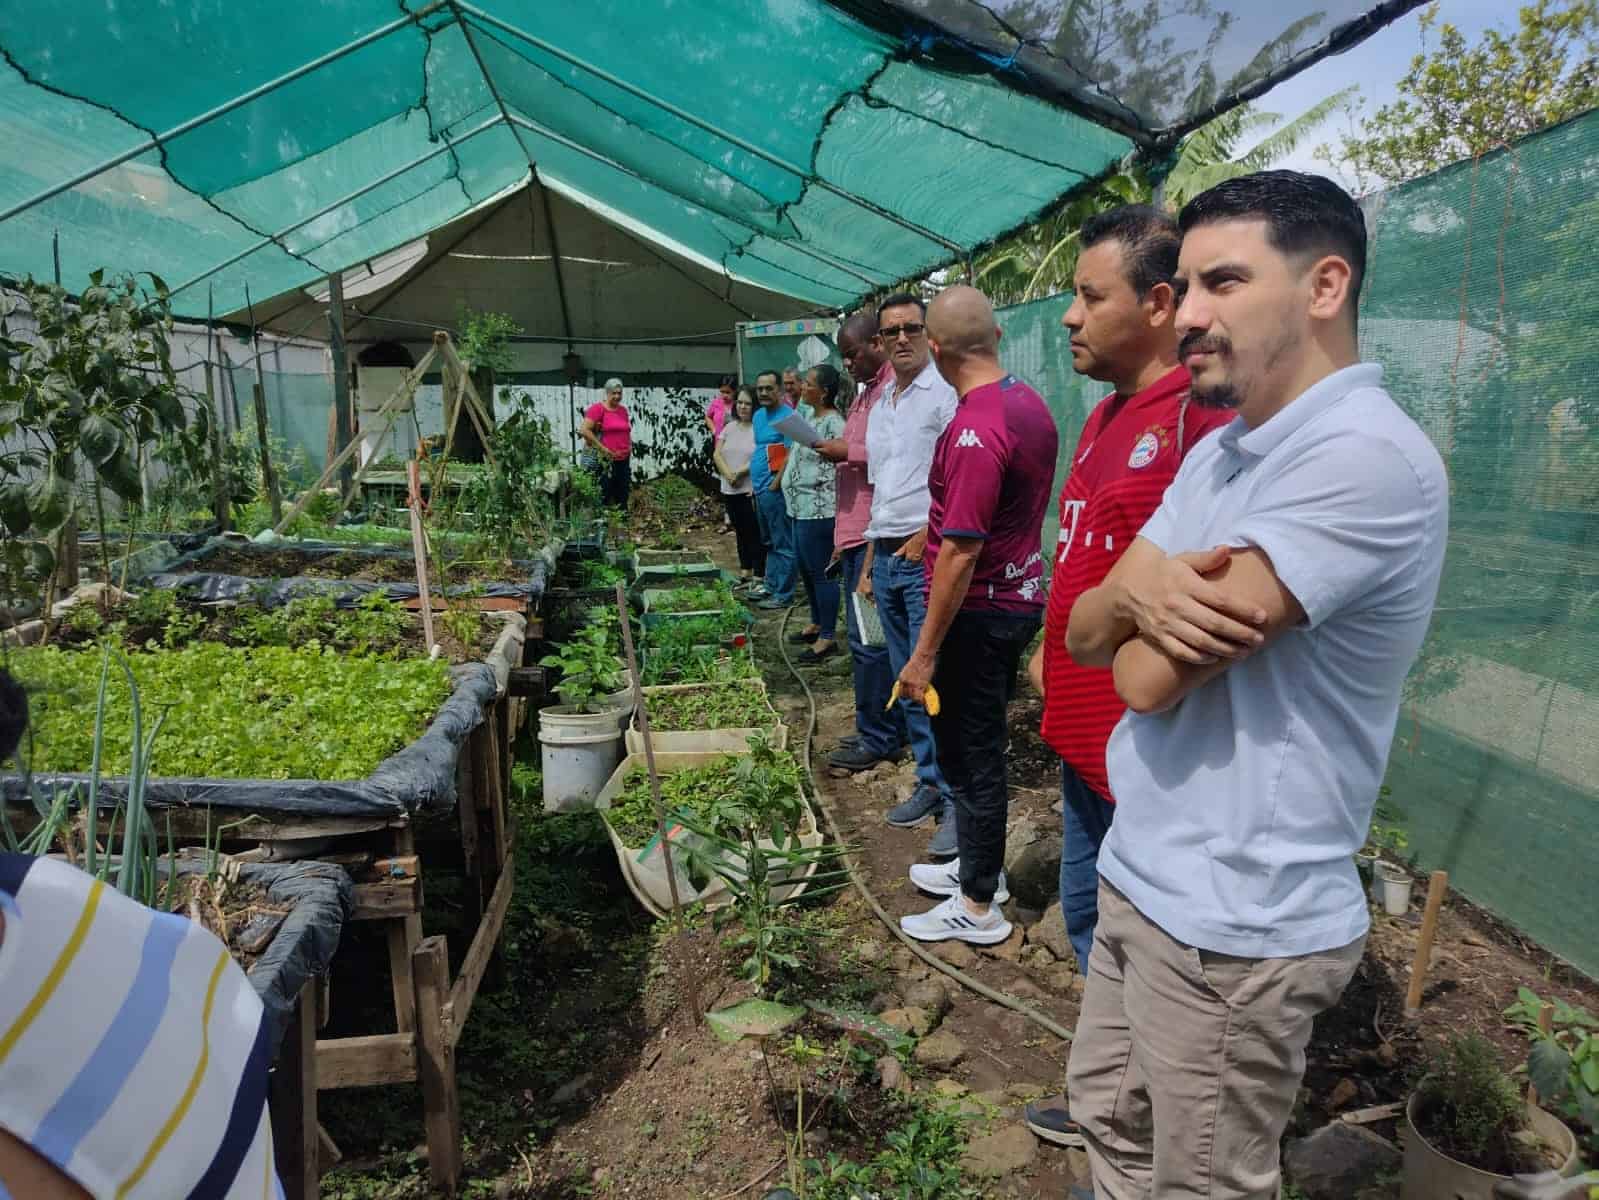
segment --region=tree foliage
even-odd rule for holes
[[[1118,172],[1056,214],[997,245],[975,261],[976,283],[999,306],[1053,295],[1072,288],[1080,228],[1092,215],[1124,204],[1153,202],[1155,190],[1147,170],[1135,163]],[[1221,181],[1266,168],[1289,153],[1353,93],[1346,91],[1335,94],[1277,129],[1246,150],[1240,150],[1250,137],[1279,124],[1282,116],[1242,104],[1199,128],[1181,142],[1176,163],[1168,175],[1161,196],[1166,207],[1175,211],[1196,195]]]
[[[142,500],[140,463],[148,448],[164,435],[190,434],[184,443],[196,458],[205,456],[205,409],[201,405],[191,418],[170,360],[171,317],[164,282],[152,275],[153,294],[146,295],[130,275],[106,283],[103,271],[94,271],[84,292],[74,299],[61,286],[25,279],[0,296],[0,524],[6,531],[4,567],[13,578],[27,568],[39,576],[49,575],[54,565],[53,538],[78,515],[80,469],[87,464],[95,482],[130,504]],[[18,310],[32,319],[32,330],[12,328]]]
[[[1488,29],[1474,46],[1456,26],[1439,20],[1436,2],[1421,14],[1422,48],[1398,86],[1398,98],[1362,119],[1357,106],[1350,111],[1355,127],[1335,146],[1321,146],[1317,155],[1334,166],[1351,170],[1359,188],[1411,179],[1460,160],[1478,156],[1599,105],[1599,0],[1539,0],[1520,9],[1516,30]]]

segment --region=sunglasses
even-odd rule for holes
[[[886,342],[897,341],[901,334],[905,335],[908,339],[913,339],[923,334],[926,328],[925,324],[917,323],[907,323],[899,325],[881,328],[878,332],[880,337]]]

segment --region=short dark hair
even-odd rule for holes
[[[1349,300],[1351,316],[1355,315],[1366,268],[1367,231],[1362,211],[1347,191],[1326,177],[1288,170],[1261,171],[1225,181],[1190,199],[1177,220],[1184,235],[1195,227],[1220,221],[1258,219],[1265,221],[1269,243],[1283,254],[1317,258],[1330,254],[1345,258],[1352,272]]]
[[[1135,204],[1122,206],[1091,216],[1081,227],[1079,233],[1079,250],[1085,250],[1107,241],[1118,241],[1122,248],[1123,273],[1136,295],[1141,299],[1157,284],[1172,282],[1177,267],[1181,238],[1177,223],[1169,214],[1151,205]]]
[[[779,385],[781,384],[782,372],[777,369],[769,369],[758,372],[755,378],[755,383],[757,387],[761,378],[770,374]]]
[[[736,377],[732,375],[725,375],[720,379],[719,387],[736,387],[737,383]]]
[[[917,296],[907,292],[898,292],[889,296],[879,304],[876,313],[876,321],[881,325],[882,315],[888,308],[912,305],[917,307],[925,320],[927,306],[924,300]]]

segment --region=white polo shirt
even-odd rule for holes
[[[1307,618],[1159,715],[1124,715],[1108,742],[1107,769],[1118,812],[1098,859],[1100,874],[1172,938],[1202,949],[1251,958],[1297,956],[1344,946],[1367,932],[1369,915],[1352,857],[1364,842],[1395,729],[1402,685],[1423,641],[1437,593],[1447,537],[1448,482],[1440,456],[1422,431],[1383,391],[1381,366],[1362,364],[1334,372],[1254,430],[1239,419],[1192,449],[1141,535],[1171,554],[1226,544],[1261,548]]]
[[[959,402],[955,389],[942,378],[931,358],[916,378],[902,390],[893,378],[869,414],[867,434],[868,478],[874,489],[870,520],[865,536],[872,539],[902,537],[914,533],[927,523],[931,502],[928,483],[936,442],[953,417]]]

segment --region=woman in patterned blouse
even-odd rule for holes
[[[788,514],[794,522],[796,557],[810,600],[811,623],[807,629],[792,635],[793,641],[810,645],[797,661],[813,665],[837,653],[835,634],[841,592],[836,580],[828,577],[827,570],[833,557],[833,526],[836,507],[835,466],[812,449],[796,444],[781,484]],[[843,437],[844,417],[838,407],[843,384],[840,371],[824,363],[808,371],[802,388],[800,412],[825,440]]]

